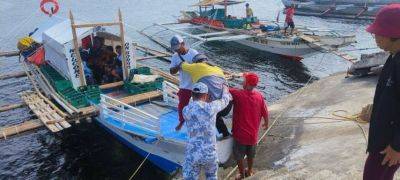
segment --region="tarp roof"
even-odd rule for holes
[[[204,0],[200,2],[193,5],[194,6],[206,6],[221,5],[225,5],[225,0]],[[246,1],[239,1],[231,0],[227,0],[227,5],[231,5],[243,3]]]

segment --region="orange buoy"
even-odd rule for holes
[[[42,0],[40,3],[40,7],[42,12],[48,15],[56,14],[58,11],[59,10],[59,6],[57,0]],[[49,11],[45,9],[45,4],[47,4],[48,3],[52,3],[54,6],[54,10],[52,7],[50,13]]]

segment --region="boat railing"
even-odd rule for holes
[[[159,118],[148,113],[142,110],[103,94],[101,94],[101,114],[112,118],[117,121],[121,121],[123,130],[126,125],[130,125],[139,128],[148,132],[150,132],[145,135],[149,135],[156,136],[160,134],[160,123]]]
[[[171,105],[177,105],[179,101],[178,98],[177,92],[179,91],[179,87],[174,84],[170,83],[171,82],[164,81],[163,84],[162,88],[163,96],[163,101],[168,104]]]

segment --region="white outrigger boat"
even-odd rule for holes
[[[324,29],[302,27],[298,26],[292,36],[285,35],[282,30],[283,25],[276,22],[259,21],[257,17],[245,18],[238,18],[227,14],[227,6],[242,3],[244,1],[212,0],[204,0],[192,6],[199,6],[199,11],[186,11],[182,12],[182,17],[178,20],[179,23],[155,24],[140,31],[150,38],[160,40],[159,33],[168,30],[198,41],[191,45],[196,46],[204,42],[219,41],[233,41],[246,46],[260,50],[293,58],[299,60],[320,52],[331,52],[338,51],[338,48],[346,46],[356,42],[355,35],[343,35],[332,30]],[[195,29],[205,32],[200,34],[196,33],[192,33],[183,30],[182,24],[187,25],[185,29]],[[149,31],[154,28],[162,29],[150,35]],[[215,6],[223,6],[223,8],[215,8]],[[344,57],[343,53],[335,53]],[[181,25],[176,28],[177,24]]]
[[[185,126],[180,132],[175,131],[175,127],[178,123],[176,106],[177,102],[177,78],[154,68],[136,66],[137,61],[151,58],[164,57],[166,53],[146,48],[146,52],[153,52],[152,56],[140,58],[136,56],[137,44],[133,43],[130,38],[124,35],[124,27],[120,11],[118,22],[76,24],[70,11],[70,19],[59,19],[53,16],[47,23],[37,28],[31,37],[35,40],[35,47],[30,47],[22,52],[26,57],[22,62],[24,68],[36,91],[25,92],[20,96],[35,114],[51,131],[56,132],[71,126],[70,122],[89,117],[94,117],[98,124],[126,145],[167,173],[173,173],[182,166],[187,138]],[[88,47],[93,47],[92,41],[96,36],[104,39],[105,45],[115,47],[122,44],[122,59],[123,81],[104,84],[96,84],[88,85],[85,75],[84,66],[85,60],[81,53]],[[222,164],[229,159],[231,151],[232,139],[218,140],[218,149],[219,159]],[[148,81],[141,83],[131,81],[136,76],[151,75],[159,75],[155,80]],[[43,53],[43,49],[45,54],[45,61],[31,60],[39,53]],[[109,26],[116,26],[120,28],[119,35],[108,30]]]

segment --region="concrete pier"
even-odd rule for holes
[[[270,112],[270,123],[280,117],[270,132],[258,147],[255,163],[255,168],[256,174],[249,179],[362,179],[363,168],[366,157],[366,140],[362,131],[368,133],[369,124],[360,124],[354,121],[344,121],[327,118],[336,118],[332,113],[339,110],[344,110],[348,112],[341,112],[342,115],[351,115],[359,113],[364,105],[372,103],[373,98],[377,81],[377,77],[354,78],[356,77],[345,78],[345,73],[339,73],[313,83],[269,106]],[[233,168],[220,169],[220,173],[221,177],[225,177]],[[233,179],[238,172],[236,171],[229,179]],[[399,174],[395,177],[400,178]]]

